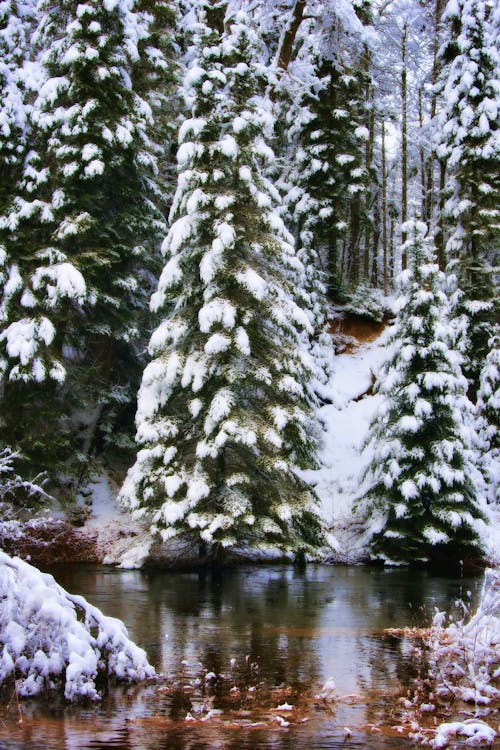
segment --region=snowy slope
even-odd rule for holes
[[[332,561],[350,563],[357,562],[363,558],[368,531],[360,525],[353,510],[354,501],[362,495],[366,488],[363,475],[373,455],[372,447],[364,445],[370,424],[374,418],[383,397],[379,395],[372,395],[371,390],[386,353],[385,345],[390,335],[390,327],[386,329],[373,343],[362,344],[351,353],[337,355],[334,360],[332,378],[326,389],[325,396],[331,403],[320,407],[318,416],[324,427],[324,441],[320,456],[321,469],[304,473],[315,488],[320,500],[321,515],[330,531],[329,541],[334,551]],[[485,511],[489,518],[489,525],[479,524],[486,551],[487,560],[493,565],[500,565],[500,507],[487,506]]]
[[[370,395],[374,380],[385,354],[385,346],[388,336],[388,328],[372,343],[359,346],[354,352],[337,355],[334,360],[332,378],[323,395],[332,402],[320,407],[318,416],[324,427],[324,439],[319,458],[321,466],[319,470],[303,472],[315,488],[320,500],[321,514],[331,533],[329,540],[335,552],[333,559],[346,562],[356,562],[362,555],[362,534],[353,517],[352,508],[354,500],[360,493],[360,478],[371,457],[371,449],[363,447],[370,423],[380,402],[380,397]]]

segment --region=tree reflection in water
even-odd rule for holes
[[[246,566],[213,574],[127,571],[87,566],[66,567],[51,571],[66,589],[84,595],[106,613],[124,619],[132,638],[147,651],[156,668],[165,675],[156,683],[136,688],[110,688],[99,706],[69,707],[55,701],[23,704],[23,725],[16,725],[17,714],[9,708],[0,713],[0,747],[4,750],[90,750],[219,750],[316,749],[369,747],[373,750],[407,747],[407,738],[373,732],[372,725],[389,726],[395,717],[394,708],[412,677],[405,643],[382,632],[387,628],[428,624],[434,606],[444,610],[464,589],[475,588],[481,582],[434,578],[423,572],[390,571],[362,568],[310,566],[303,572],[288,566]],[[319,698],[324,682],[334,680],[336,701]],[[344,727],[351,727],[352,737],[344,736]]]

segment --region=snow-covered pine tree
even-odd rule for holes
[[[295,287],[296,303],[308,311],[313,333],[305,332],[304,341],[309,347],[314,370],[315,391],[321,397],[322,388],[331,378],[334,352],[332,339],[327,330],[329,311],[328,295],[326,286],[327,276],[321,259],[314,246],[315,237],[311,231],[303,228],[302,222],[305,205],[310,199],[304,187],[299,184],[300,172],[296,159],[300,127],[304,114],[302,85],[297,88],[288,84],[283,79],[274,91],[273,116],[276,120],[275,130],[281,134],[273,140],[281,156],[270,165],[270,178],[276,186],[282,198],[281,215],[286,226],[293,234],[298,257],[303,267],[303,273]],[[309,113],[306,107],[306,120]]]
[[[28,106],[26,89],[23,83],[23,66],[29,62],[30,54],[30,31],[34,21],[34,10],[35,0],[31,2],[15,2],[9,0],[0,4],[0,217],[6,212],[15,194],[17,183],[21,173],[28,138]],[[5,316],[4,289],[17,283],[16,269],[11,267],[8,251],[8,241],[9,231],[5,221],[0,221],[0,325],[2,329]],[[0,355],[0,374],[3,368]]]
[[[493,324],[498,315],[494,270],[498,263],[498,251],[500,236],[500,151],[498,103],[500,99],[500,52],[498,48],[498,18],[490,4],[484,0],[450,0],[445,12],[451,28],[451,39],[443,50],[444,67],[443,106],[437,120],[438,134],[437,156],[445,163],[448,176],[445,188],[446,201],[444,207],[445,218],[450,234],[447,244],[447,253],[457,277],[457,326],[461,340],[460,346],[465,355],[464,372],[470,383],[470,395],[475,401],[479,384],[479,377],[488,349],[488,342],[493,333]]]
[[[292,240],[276,210],[277,193],[263,175],[263,164],[274,157],[264,138],[270,116],[259,95],[265,81],[265,67],[259,64],[258,41],[245,11],[224,20],[227,3],[203,1],[199,4],[194,56],[186,77],[186,97],[193,115],[182,124],[179,134],[179,181],[172,212],[173,222],[163,248],[167,261],[151,305],[163,317],[150,342],[151,363],[146,367],[138,399],[137,438],[140,450],[121,491],[122,502],[137,516],[151,518],[151,529],[165,540],[186,532],[213,559],[235,545],[272,545],[296,553],[315,548],[322,539],[312,491],[295,473],[294,466],[313,466],[315,452],[309,364],[301,346],[300,328],[311,329],[307,314],[294,303],[294,283],[303,270],[292,246]]]
[[[490,349],[481,372],[477,403],[478,429],[481,455],[480,462],[486,484],[489,503],[500,503],[500,336],[498,332],[490,341]]]
[[[9,281],[3,287],[4,324],[0,337],[6,382],[5,408],[13,414],[11,425],[25,454],[25,440],[36,439],[23,419],[30,420],[44,394],[45,385],[28,398],[26,383],[62,382],[70,370],[64,412],[69,413],[73,399],[86,411],[82,450],[88,451],[104,406],[125,409],[134,399],[134,380],[141,378],[135,348],[148,306],[147,254],[144,240],[154,241],[155,221],[161,217],[153,201],[156,166],[155,148],[148,135],[153,118],[144,80],[140,97],[132,87],[146,46],[152,16],[131,10],[129,3],[118,0],[80,2],[43,0],[40,6],[40,22],[35,35],[40,84],[31,109],[32,136],[17,194],[1,222],[5,230]],[[51,401],[53,387],[46,386]],[[62,416],[55,408],[53,418]]]
[[[181,106],[178,96],[178,74],[176,63],[179,57],[179,51],[176,38],[183,31],[178,6],[179,2],[173,3],[169,0],[136,0],[135,5],[137,12],[143,15],[148,26],[148,34],[143,36],[138,42],[139,59],[134,67],[133,80],[134,91],[147,102],[151,109],[152,116],[148,126],[148,137],[152,144],[157,164],[151,187],[152,194],[156,196],[155,202],[163,209],[160,224],[155,228],[154,237],[160,232],[163,239],[168,228],[163,218],[168,216],[168,210],[163,210],[165,206],[170,207],[176,183],[176,165],[174,144],[178,128],[178,117]]]
[[[298,145],[290,179],[294,186],[292,196],[295,200],[294,215],[301,236],[311,236],[311,244],[319,253],[327,272],[328,294],[335,299],[348,282],[358,283],[361,277],[359,247],[363,223],[361,198],[366,188],[368,176],[364,167],[365,139],[369,134],[363,122],[362,75],[360,71],[343,70],[338,61],[316,57],[318,86],[305,97],[299,118],[290,122],[289,138]],[[290,107],[291,117],[297,113]]]
[[[405,248],[411,267],[401,275],[401,295],[398,301],[396,322],[392,333],[388,358],[378,380],[378,392],[384,396],[384,402],[371,427],[370,438],[374,445],[374,455],[369,469],[372,485],[360,504],[369,519],[372,535],[370,545],[371,557],[388,565],[419,564],[439,560],[452,563],[468,557],[481,555],[481,543],[474,523],[483,518],[474,478],[477,474],[469,441],[472,407],[466,396],[466,381],[461,372],[459,353],[449,347],[448,301],[441,287],[443,280],[435,260],[434,249],[425,234],[427,229],[423,222],[408,222],[403,229],[408,237]]]
[[[34,10],[35,0],[27,0],[21,1],[6,0],[0,4],[0,215],[4,212],[8,203],[12,199],[14,187],[22,164],[27,136],[27,107],[25,87],[23,85],[23,64],[28,61],[30,50],[30,31],[34,22]],[[0,262],[0,268],[4,265]]]

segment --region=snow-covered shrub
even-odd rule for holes
[[[434,739],[430,745],[437,750],[448,747],[450,741],[459,738],[465,738],[464,743],[467,747],[491,746],[496,736],[496,732],[483,721],[475,719],[470,719],[463,722],[451,722],[441,724],[438,728]]]
[[[429,650],[429,675],[435,687],[434,694],[442,698],[457,698],[463,701],[478,704],[487,705],[500,699],[500,569],[487,569],[479,603],[476,611],[469,618],[465,616],[457,621],[452,621],[445,627],[445,613],[436,613],[432,626],[425,640]]]
[[[117,619],[105,616],[82,597],[69,594],[50,575],[42,573],[29,564],[0,551],[0,687],[8,687],[15,678],[19,695],[25,697],[37,695],[44,691],[63,688],[66,700],[86,699],[97,700],[96,677],[101,676],[113,677],[130,683],[153,676],[155,670],[149,665],[145,652],[130,641],[124,625]]]
[[[390,311],[390,306],[387,299],[380,290],[370,288],[366,285],[360,284],[348,295],[348,299],[343,311],[348,314],[357,315],[367,318],[376,322],[381,322]]]

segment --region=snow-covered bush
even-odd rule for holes
[[[487,569],[479,604],[474,614],[456,621],[452,621],[445,627],[445,613],[436,613],[432,626],[425,640],[430,650],[429,657],[429,675],[435,687],[434,694],[442,698],[457,699],[487,706],[500,698],[500,569]]]
[[[348,299],[344,309],[345,314],[358,315],[367,318],[376,322],[381,322],[390,311],[390,306],[387,299],[380,290],[370,288],[364,284],[360,284],[348,295]]]
[[[434,739],[430,745],[437,750],[448,747],[450,741],[459,738],[465,738],[464,743],[467,747],[491,746],[496,736],[496,732],[483,721],[475,719],[470,719],[463,722],[451,722],[441,724],[438,728]]]
[[[69,594],[50,575],[42,573],[29,564],[0,551],[0,685],[8,688],[16,679],[18,694],[23,697],[38,695],[44,691],[62,688],[66,699],[70,701],[78,699],[99,699],[96,683],[97,676],[112,677],[129,682],[135,682],[154,675],[154,669],[148,662],[145,652],[131,641],[123,624],[117,619],[105,616],[82,597]]]

